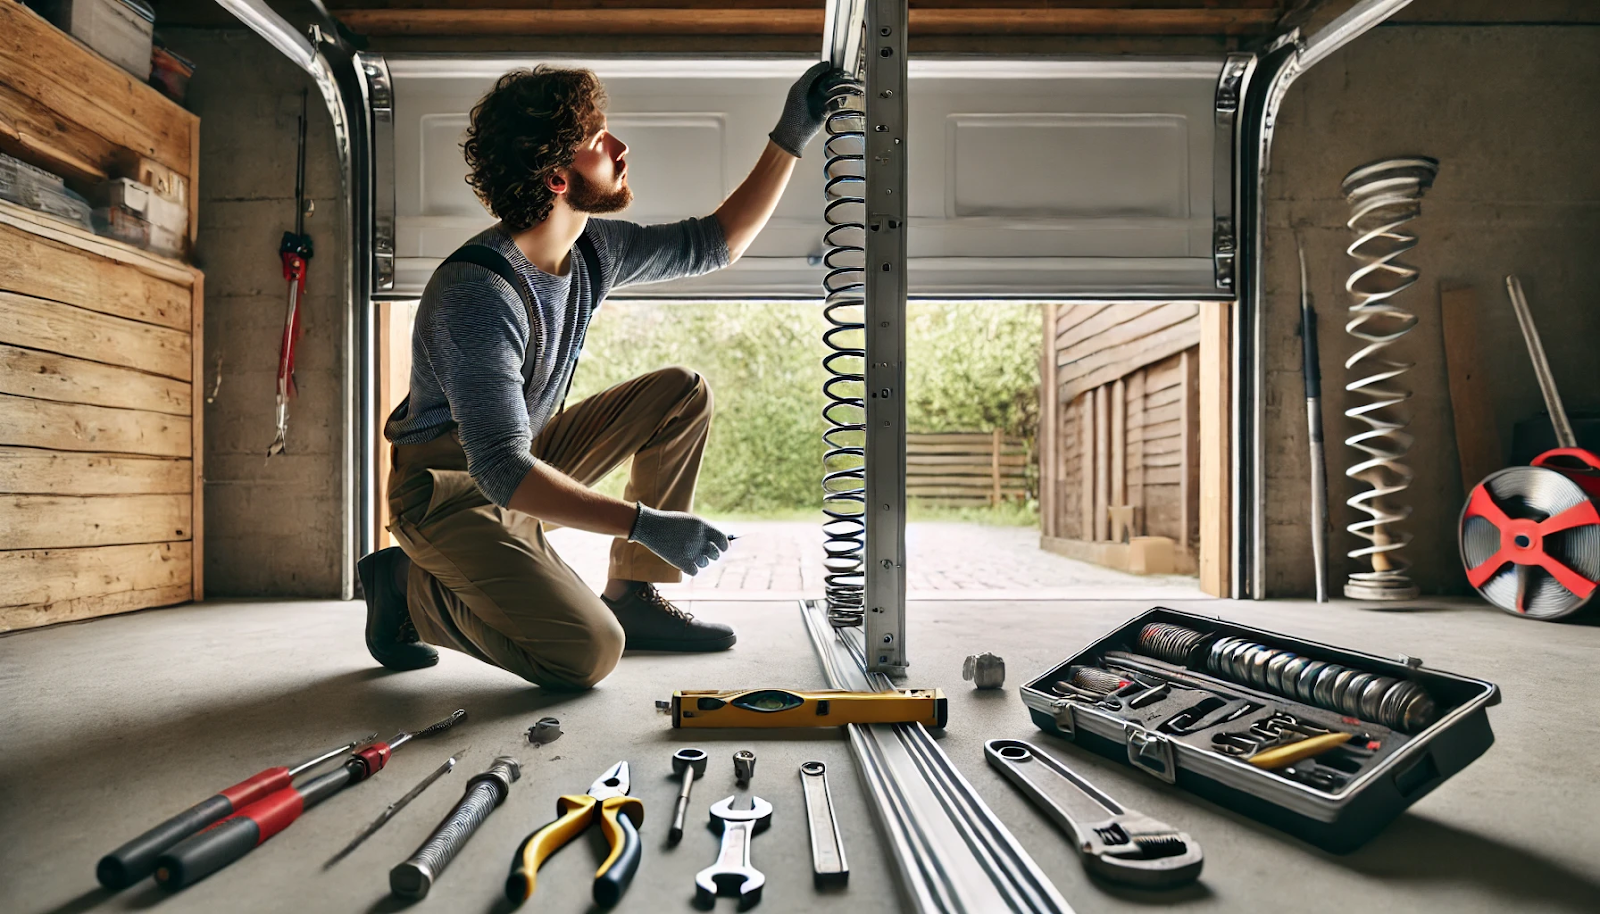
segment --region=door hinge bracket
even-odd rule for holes
[[[1234,286],[1234,276],[1236,256],[1236,240],[1234,232],[1234,223],[1231,218],[1219,218],[1215,219],[1213,239],[1213,255],[1216,288],[1223,290],[1232,290]]]

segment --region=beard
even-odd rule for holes
[[[613,188],[604,188],[575,172],[570,175],[570,187],[566,196],[568,205],[575,211],[590,214],[604,214],[618,212],[628,207],[633,199],[633,192],[625,182],[619,179]]]

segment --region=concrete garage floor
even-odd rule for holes
[[[769,879],[759,911],[894,911],[900,906],[844,741],[837,731],[780,735],[674,733],[651,704],[674,688],[825,685],[794,603],[701,602],[694,611],[738,626],[741,643],[724,657],[630,655],[598,690],[581,696],[552,696],[463,656],[448,654],[431,670],[392,675],[375,668],[361,647],[361,604],[329,602],[213,602],[0,637],[0,874],[0,911],[400,911],[387,895],[387,870],[411,851],[495,754],[510,753],[525,763],[522,779],[416,911],[506,912],[498,894],[513,849],[523,836],[549,819],[559,793],[581,793],[603,768],[626,757],[647,812],[644,862],[621,910],[691,910],[692,874],[712,861],[717,839],[703,827],[708,804],[735,791],[729,755],[748,746],[760,756],[752,789],[776,806],[773,827],[755,839],[753,860]],[[1356,853],[1337,858],[1035,731],[1014,687],[1149,604],[1132,602],[988,603],[912,603],[912,686],[943,686],[953,703],[943,747],[1079,913],[1165,908],[1199,911],[1595,911],[1600,897],[1600,737],[1593,680],[1600,628],[1534,624],[1464,601],[1390,613],[1304,603],[1194,603],[1193,610],[1378,653],[1422,655],[1429,665],[1499,682],[1506,699],[1489,712],[1498,744]],[[385,734],[430,723],[458,707],[469,709],[470,721],[444,737],[400,749],[387,771],[318,807],[249,857],[171,897],[148,881],[115,895],[98,890],[92,873],[98,856],[144,828],[243,776],[375,729]],[[1048,747],[1125,802],[1190,832],[1208,857],[1200,886],[1163,897],[1106,888],[1089,880],[1058,832],[982,760],[982,741],[999,735],[1032,739]],[[812,757],[827,761],[853,873],[848,889],[819,893],[812,888],[797,763]],[[602,845],[597,830],[547,863],[529,911],[584,911]],[[687,743],[710,750],[712,766],[695,788],[688,834],[674,850],[663,844],[672,801],[669,754]],[[381,809],[461,746],[467,750],[459,767],[331,871],[321,865]],[[961,657],[982,648],[1004,655],[1010,675],[1004,692],[975,693],[960,680]],[[525,744],[522,731],[546,713],[560,717],[567,735],[543,749]]]

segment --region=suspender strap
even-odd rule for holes
[[[506,257],[490,247],[480,244],[467,244],[453,252],[441,265],[459,262],[469,263],[486,269],[505,280],[523,301],[531,328],[533,317],[533,308],[524,283]],[[579,235],[575,249],[584,263],[586,274],[599,293],[601,275],[600,257],[593,241],[586,232]],[[576,368],[567,372],[566,388],[562,395],[558,412],[564,408]],[[522,372],[525,385],[531,380],[533,360],[525,355]],[[587,328],[586,320],[574,352],[581,352]]]

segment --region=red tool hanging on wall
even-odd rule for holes
[[[279,250],[284,276],[287,283],[287,312],[281,341],[276,388],[276,436],[266,453],[268,458],[285,451],[289,401],[297,395],[294,373],[295,348],[300,335],[300,304],[304,297],[307,267],[313,252],[312,238],[304,231],[304,220],[308,211],[304,191],[307,120],[307,92],[303,89],[301,113],[299,118],[296,181],[296,222],[294,231],[284,233]]]

